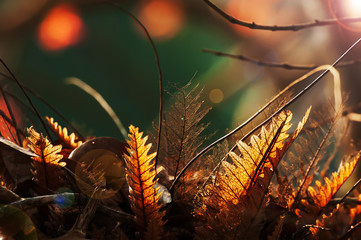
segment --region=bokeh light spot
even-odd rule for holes
[[[167,40],[173,38],[181,29],[184,23],[184,10],[180,4],[172,0],[152,0],[150,1],[146,1],[140,8],[138,16],[144,24],[152,37],[156,38],[159,40]]]
[[[361,17],[361,1],[359,0],[343,0],[338,2],[334,2],[330,0],[328,0],[328,4],[330,12],[333,17],[334,18],[338,20],[338,24],[344,29],[355,32],[360,32],[361,30],[361,24],[358,22],[352,23],[348,23],[344,22],[341,20],[339,20],[339,18],[344,17]]]
[[[342,0],[344,1],[343,5],[344,3],[345,12],[348,17],[361,17],[361,1],[359,0]]]
[[[219,103],[223,101],[224,97],[224,96],[223,92],[219,89],[212,89],[209,94],[209,98],[212,103]]]
[[[62,4],[57,6],[50,10],[44,19],[41,23],[39,28],[38,39],[41,47],[49,51],[55,51],[64,49],[67,47],[77,44],[81,39],[83,35],[84,31],[84,25],[82,20],[78,14],[75,8],[70,5],[66,4]]]
[[[38,239],[37,234],[36,228],[31,219],[26,213],[19,209],[15,207],[8,205],[0,205],[0,231],[2,239],[26,239],[33,240]]]
[[[59,195],[54,198],[54,202],[59,208],[64,209],[71,207],[74,203],[75,199],[74,195]],[[71,190],[71,189],[63,187],[64,188],[59,188],[56,192],[57,194],[68,193],[73,193]]]

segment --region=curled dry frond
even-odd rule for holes
[[[156,153],[148,154],[151,147],[151,144],[146,145],[148,137],[146,136],[142,138],[143,132],[139,133],[139,129],[131,125],[129,128],[130,133],[128,134],[129,138],[127,142],[129,146],[128,150],[128,154],[124,154],[125,160],[127,166],[126,173],[126,178],[130,188],[130,197],[133,210],[136,216],[136,222],[139,226],[144,238],[147,239],[158,239],[162,237],[164,223],[162,219],[165,213],[159,211],[162,205],[158,202],[162,194],[159,191],[159,187],[155,187],[157,180],[155,179],[156,173],[153,159],[156,155]]]
[[[317,187],[317,191],[314,187],[310,186],[308,189],[309,202],[302,198],[301,202],[302,208],[312,210],[307,212],[312,212],[316,214],[324,207],[325,207],[340,188],[353,172],[358,161],[361,155],[360,153],[359,153],[352,157],[351,161],[348,162],[340,168],[339,172],[332,172],[332,181],[327,177],[324,178],[325,183],[324,185],[319,181],[314,181]],[[296,209],[296,214],[300,216],[303,215],[299,209]]]
[[[78,137],[74,134],[76,133],[70,133],[72,134],[68,135],[68,131],[66,127],[63,128],[58,124],[59,123],[54,121],[54,118],[46,116],[46,119],[54,132],[61,140],[61,141],[72,149],[74,149],[78,147],[82,144],[82,141],[78,140]]]

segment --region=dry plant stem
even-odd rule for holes
[[[117,127],[124,138],[125,140],[127,137],[127,132],[119,118],[111,107],[102,96],[102,95],[90,86],[78,78],[73,77],[71,78],[66,79],[66,84],[74,85],[78,87],[87,93],[95,99],[107,113],[111,118]]]
[[[19,88],[20,88],[24,95],[27,99],[31,106],[34,110],[36,114],[36,115],[40,121],[48,137],[50,138],[51,142],[53,142],[53,140],[49,132],[45,123],[40,115],[40,114],[35,107],[32,101],[26,92],[24,88],[20,82],[18,80],[10,69],[2,59],[0,57],[0,62],[6,69],[10,74],[12,79],[16,82]]]
[[[9,204],[10,205],[18,208],[22,210],[26,210],[44,205],[50,204],[54,204],[54,200],[58,197],[73,198],[75,199],[75,203],[78,202],[89,201],[88,197],[84,196],[83,194],[75,193],[64,193],[60,194],[46,195],[28,198],[20,198],[16,201]],[[135,224],[133,216],[122,211],[111,208],[101,204],[98,207],[98,211],[99,211],[113,218],[115,218],[128,223]]]
[[[93,192],[90,198],[89,199],[87,204],[80,215],[78,217],[72,229],[72,230],[79,231],[84,233],[86,230],[91,219],[99,206],[101,200],[101,196],[102,196],[105,190],[104,188],[100,187],[96,187]]]
[[[161,69],[158,51],[157,50],[155,45],[147,29],[139,19],[133,14],[124,8],[120,5],[114,2],[107,0],[103,0],[107,3],[117,8],[132,18],[141,28],[145,34],[149,42],[150,43],[155,56],[156,63],[159,76],[158,78],[159,82],[160,103],[159,106],[159,119],[158,130],[157,143],[157,147],[156,152],[159,153],[162,127],[163,109],[163,98],[164,100],[163,93],[163,75]],[[155,166],[154,164],[155,169],[157,169],[157,165],[158,159],[159,154],[157,154],[154,161],[155,161]]]
[[[345,200],[350,194],[361,182],[361,177],[354,185],[351,189],[349,189],[347,193],[343,196],[339,202],[339,204],[340,204],[345,201]]]
[[[360,43],[361,39],[360,37],[356,42],[349,47],[334,63],[323,72],[307,86],[302,90],[282,107],[276,111],[269,117],[246,134],[241,140],[242,141],[246,139],[266,123],[279,113],[284,110],[299,98],[310,89],[318,82],[347,55],[356,45]],[[241,129],[251,121],[267,107],[271,103],[268,103],[250,118],[242,124],[237,127],[229,133],[220,138],[209,145],[202,150],[192,159],[185,166],[176,177],[171,186],[169,190],[172,194],[175,185],[179,179],[190,166],[201,156],[214,146],[235,133]],[[270,101],[272,102],[276,98],[280,96],[283,91]],[[231,151],[233,151],[236,147],[234,145]]]
[[[350,238],[353,232],[361,226],[361,222],[359,222],[353,226],[351,226],[349,230],[342,236],[338,239],[341,240],[346,240]]]
[[[29,88],[20,83],[23,88],[41,101],[46,105],[66,123],[80,138],[84,138],[83,137],[80,133],[67,119],[50,104],[43,98],[40,95]],[[36,115],[36,113],[33,109],[28,107],[25,103],[14,95],[5,90],[5,94],[6,93],[15,99],[31,111]],[[16,81],[14,79],[7,75],[1,72],[0,71],[0,76],[12,81]]]
[[[342,199],[343,198],[335,198],[330,200],[329,205],[336,205],[340,203],[341,201],[341,199],[343,204],[354,205],[361,205],[361,201],[356,197],[348,197],[343,200]]]
[[[211,53],[217,56],[227,57],[240,60],[248,62],[261,66],[276,68],[281,68],[289,70],[311,70],[321,66],[323,65],[298,65],[285,63],[271,62],[267,62],[252,58],[242,55],[238,55],[226,53],[219,51],[212,50],[208,49],[203,49],[202,51],[207,53]],[[361,59],[358,59],[354,60],[346,61],[342,63],[341,63],[337,66],[338,68],[350,66],[358,64],[361,64]]]
[[[239,20],[226,13],[210,1],[208,0],[203,0],[206,4],[224,18],[231,23],[252,29],[264,30],[269,31],[296,31],[308,28],[315,27],[327,26],[332,25],[336,25],[340,23],[338,22],[347,23],[354,23],[361,22],[361,18],[343,18],[323,20],[314,20],[313,22],[297,24],[279,26],[277,25],[269,26],[271,25],[261,25],[257,24],[254,22],[248,22]]]

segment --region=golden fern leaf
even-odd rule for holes
[[[32,165],[35,170],[31,170],[31,171],[39,185],[44,187],[46,189],[50,189],[54,191],[58,189],[61,185],[60,177],[62,173],[60,169],[67,164],[64,162],[60,162],[63,157],[60,153],[62,149],[62,145],[53,146],[48,139],[41,134],[37,132],[31,127],[27,129],[29,137],[27,137],[29,149],[37,155],[31,158],[33,159]]]
[[[314,187],[310,186],[308,189],[308,194],[312,203],[319,208],[322,208],[328,204],[328,203],[336,193],[339,189],[352,173],[360,157],[360,152],[354,156],[352,161],[347,163],[340,168],[339,172],[332,172],[332,181],[327,177],[324,178],[325,183],[323,186],[318,179],[315,183],[317,187],[317,192]]]
[[[215,234],[221,238],[224,234],[246,238],[259,231],[258,224],[260,220],[265,213],[265,204],[268,200],[267,195],[271,177],[276,170],[279,162],[290,145],[300,132],[308,117],[310,110],[309,108],[304,118],[298,125],[292,136],[286,134],[291,127],[292,112],[288,111],[284,111],[275,117],[267,127],[263,127],[258,135],[253,135],[250,140],[250,145],[240,141],[236,143],[241,154],[230,152],[232,163],[226,162],[222,162],[223,171],[217,173],[216,180],[213,184],[207,185],[205,190],[210,192],[200,200],[204,203],[194,212],[205,222],[204,226],[196,230],[203,236],[208,236],[207,231],[211,235]],[[218,221],[222,221],[221,227]]]
[[[162,205],[163,204],[159,204],[159,200],[162,194],[163,193],[159,193],[159,188],[154,187],[157,181],[155,178],[156,174],[154,167],[153,159],[156,155],[156,153],[148,154],[152,144],[145,145],[147,141],[148,137],[146,136],[142,138],[143,132],[139,133],[139,129],[131,125],[129,128],[130,133],[128,134],[129,138],[127,141],[129,148],[127,148],[128,154],[124,154],[125,160],[127,166],[126,173],[126,178],[130,188],[130,197],[132,204],[132,209],[136,216],[136,222],[143,230],[147,228],[147,232],[142,236],[146,239],[157,239],[162,235],[164,222],[161,220],[164,215],[164,212],[158,212]]]
[[[240,156],[233,152],[229,153],[233,163],[223,162],[222,165],[224,169],[224,173],[217,174],[217,178],[219,181],[219,193],[226,202],[231,202],[236,205],[239,201],[241,196],[246,194],[252,183],[254,183],[257,177],[263,177],[263,167],[271,168],[272,164],[270,158],[276,158],[276,151],[282,149],[284,144],[283,142],[288,136],[287,132],[291,126],[290,122],[292,117],[292,113],[281,112],[271,123],[268,129],[263,126],[259,136],[255,135],[251,136],[250,145],[240,141],[236,143],[241,154]]]
[[[47,164],[52,164],[61,166],[65,166],[67,164],[64,162],[60,162],[60,161],[63,157],[62,155],[58,154],[62,150],[62,146],[60,145],[53,146],[50,142],[46,137],[44,139],[43,135],[37,132],[31,127],[27,129],[27,130],[30,136],[26,138],[29,142],[28,146],[37,156],[32,157],[33,160]]]
[[[58,124],[59,123],[54,121],[54,118],[50,118],[47,116],[46,115],[46,119],[50,125],[53,131],[61,140],[63,142],[72,149],[74,149],[78,147],[82,144],[82,141],[78,140],[78,137],[74,134],[76,133],[70,133],[72,134],[68,135],[68,131],[66,127],[63,128]]]

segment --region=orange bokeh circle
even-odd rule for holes
[[[60,4],[51,9],[47,14],[41,23],[39,28],[38,37],[39,42],[40,46],[46,50],[50,51],[54,51],[61,50],[73,45],[77,44],[81,39],[83,35],[84,31],[84,25],[82,20],[75,8],[71,5],[67,4]]]
[[[179,33],[184,24],[185,18],[184,10],[180,3],[176,1],[172,0],[151,0],[149,1],[145,1],[142,3],[138,12],[138,16],[145,26],[149,32],[151,36],[157,39],[163,40],[167,40],[172,38]]]
[[[337,20],[338,25],[347,30],[354,32],[361,32],[361,27],[357,28],[353,27],[347,25],[341,21],[339,15],[338,17],[335,11],[331,0],[328,0],[328,7],[331,14],[333,18]]]

